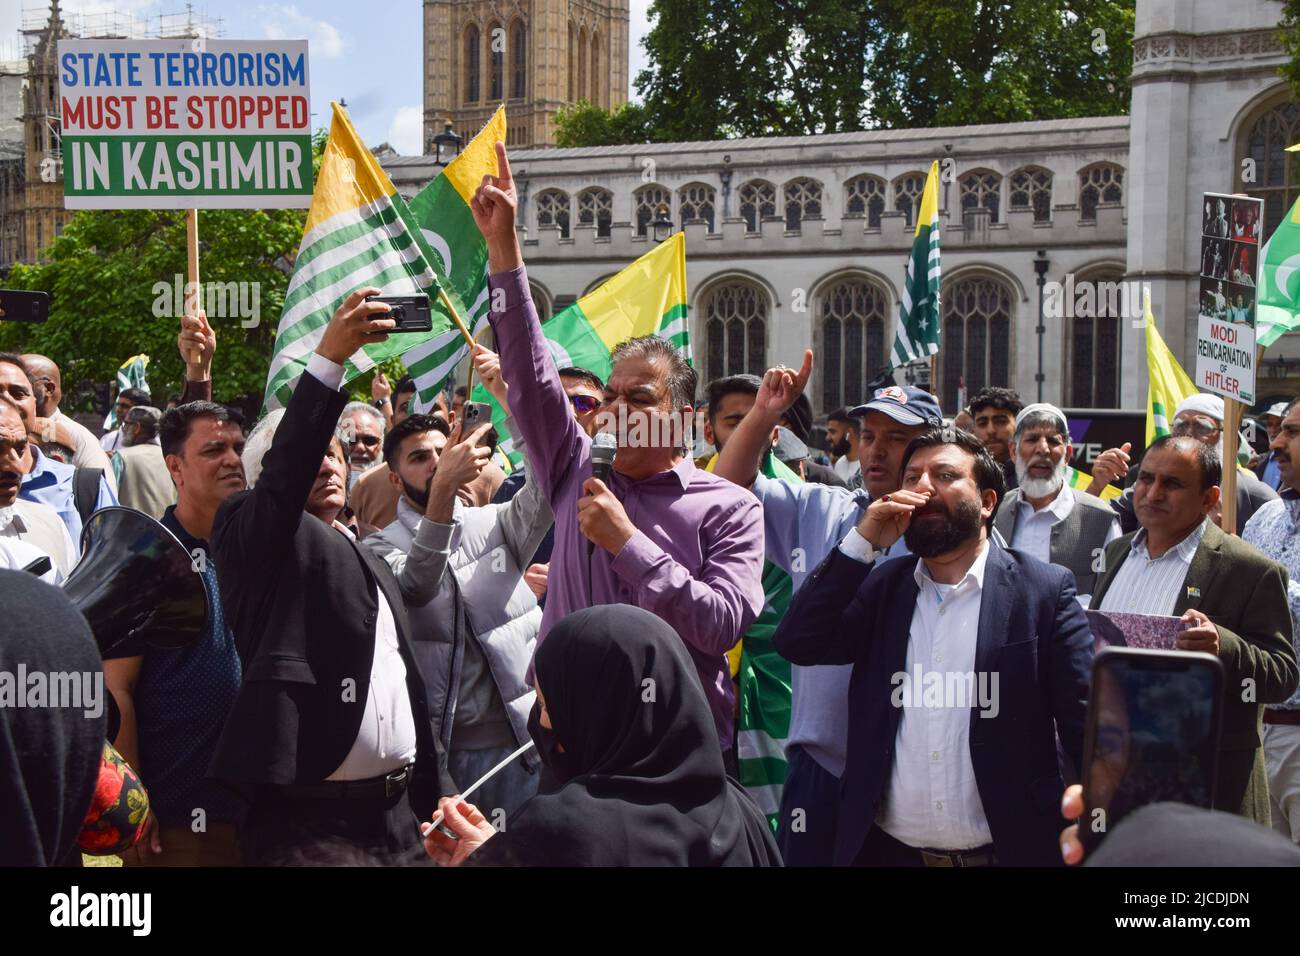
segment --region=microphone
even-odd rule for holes
[[[617,440],[613,434],[606,432],[601,432],[594,436],[591,450],[592,458],[592,476],[607,484],[615,458],[617,449]],[[589,563],[594,550],[594,542],[589,540],[586,548]]]

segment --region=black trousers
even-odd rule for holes
[[[872,826],[865,839],[862,848],[854,861],[854,866],[891,867],[920,867],[924,865],[917,850],[895,839],[878,826]]]
[[[802,747],[794,746],[788,751],[788,772],[782,795],[777,842],[786,866],[833,866],[840,793],[840,779],[824,769]]]
[[[416,865],[428,862],[419,831],[419,822],[410,805],[406,790],[394,797],[369,799],[321,799],[290,796],[280,787],[268,786],[257,789],[239,835],[245,865]]]

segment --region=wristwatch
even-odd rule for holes
[[[373,406],[378,409],[382,409],[384,405],[391,401],[387,398],[382,399],[377,399],[372,402]]]

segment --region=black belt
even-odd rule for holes
[[[997,860],[993,844],[968,850],[956,851],[929,849],[918,849],[923,865],[930,867],[952,867],[956,868],[990,866],[997,865]]]
[[[414,765],[410,764],[380,777],[351,781],[324,781],[312,784],[288,784],[273,787],[274,792],[282,796],[312,799],[332,799],[349,800],[384,799],[398,796],[404,792],[409,784]]]

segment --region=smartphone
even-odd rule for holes
[[[39,291],[24,291],[0,289],[0,320],[34,323],[44,323],[48,320],[50,299],[48,293]]]
[[[1200,652],[1108,647],[1095,656],[1085,734],[1082,774],[1084,814],[1079,821],[1080,838],[1086,847],[1095,846],[1109,830],[1132,811],[1151,802],[1172,801],[1210,809],[1214,802],[1220,733],[1224,672],[1217,657]]]
[[[490,423],[492,419],[492,406],[487,403],[466,401],[462,408],[462,435],[468,436],[470,432],[484,423]]]
[[[432,319],[429,298],[424,293],[406,296],[370,296],[365,301],[386,303],[391,307],[386,317],[393,319],[396,324],[391,333],[420,332],[432,332]]]

